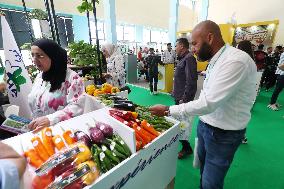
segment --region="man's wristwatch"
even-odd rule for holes
[[[166,106],[166,111],[164,112],[164,116],[170,116],[170,113],[169,106]]]

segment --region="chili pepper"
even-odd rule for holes
[[[33,146],[37,153],[41,158],[44,162],[50,158],[48,157],[50,157],[45,148],[41,140],[38,136],[36,136],[32,138],[31,141]]]
[[[124,124],[131,127],[131,123],[118,116],[114,114],[110,116],[112,116],[113,117]]]
[[[68,130],[64,132],[63,135],[62,135],[65,140],[65,142],[69,145],[76,143],[77,141],[74,135],[71,131],[72,130]]]
[[[52,140],[57,149],[60,150],[65,147],[66,147],[62,139],[59,135],[57,135],[53,137]]]
[[[138,113],[136,112],[131,112],[134,119],[136,119],[138,117]]]
[[[113,110],[109,110],[110,115],[116,115],[122,118],[127,121],[132,120],[133,118],[132,114],[131,113],[131,112],[126,111],[122,111],[111,109]]]
[[[44,146],[46,150],[49,155],[50,156],[51,156],[55,153],[55,149],[54,149],[55,147],[52,141],[52,132],[51,128],[47,127],[43,129],[42,132],[42,141]]]
[[[28,151],[24,152],[24,156],[26,157],[28,162],[33,166],[36,168],[39,168],[43,163],[42,159],[40,157],[34,149],[29,149]]]

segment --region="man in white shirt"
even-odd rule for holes
[[[172,48],[171,43],[168,43],[167,46],[167,50],[164,51],[162,58],[162,62],[165,64],[175,63],[176,59],[176,54],[174,50]]]
[[[151,113],[160,116],[169,115],[179,118],[187,116],[198,115],[200,119],[197,130],[198,142],[198,155],[201,164],[200,171],[201,177],[200,184],[202,189],[218,189],[223,188],[224,179],[232,161],[235,153],[241,142],[245,132],[246,127],[250,119],[251,115],[250,111],[253,105],[253,101],[256,95],[255,85],[257,72],[255,63],[247,53],[225,44],[223,40],[219,26],[213,22],[208,20],[200,23],[195,27],[192,33],[192,51],[196,54],[198,59],[202,61],[209,60],[209,64],[201,93],[197,100],[182,104],[169,107],[161,105],[157,105],[150,108]]]

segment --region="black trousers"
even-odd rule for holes
[[[158,76],[158,74],[149,74],[149,81],[150,91],[153,92],[153,87],[155,92],[157,91]],[[154,85],[152,84],[154,83]],[[154,79],[154,82],[153,81]]]
[[[274,69],[265,69],[262,76],[260,84],[261,87],[265,87],[267,90],[275,85],[277,77],[277,75],[275,73],[276,70]]]
[[[283,89],[284,87],[284,75],[278,75],[277,78],[276,86],[272,95],[271,99],[270,104],[275,104],[279,95]]]

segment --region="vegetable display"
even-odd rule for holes
[[[90,185],[102,174],[108,171],[130,156],[131,156],[131,151],[122,138],[114,132],[112,127],[106,123],[95,121],[95,124],[88,124],[89,128],[89,132],[88,134],[81,131],[63,130],[62,135],[52,135],[52,128],[46,128],[41,131],[40,135],[34,135],[31,140],[33,148],[26,150],[24,154],[29,164],[35,168],[36,175],[32,181],[32,188],[35,189],[72,188],[76,188],[80,189],[88,185]]]
[[[88,85],[86,88],[86,93],[93,96],[97,96],[105,94],[114,94],[120,92],[120,91],[117,87],[113,87],[111,84],[105,83],[100,87],[96,87],[95,85]]]
[[[148,108],[136,105],[138,106],[135,108],[136,112],[118,110],[116,109],[111,109],[109,110],[109,114],[114,118],[124,124],[130,127],[135,131],[136,143],[136,148],[137,152],[139,150],[149,143],[150,143],[163,132],[173,126],[173,124],[167,121],[164,117],[160,117],[154,116],[149,112]]]

